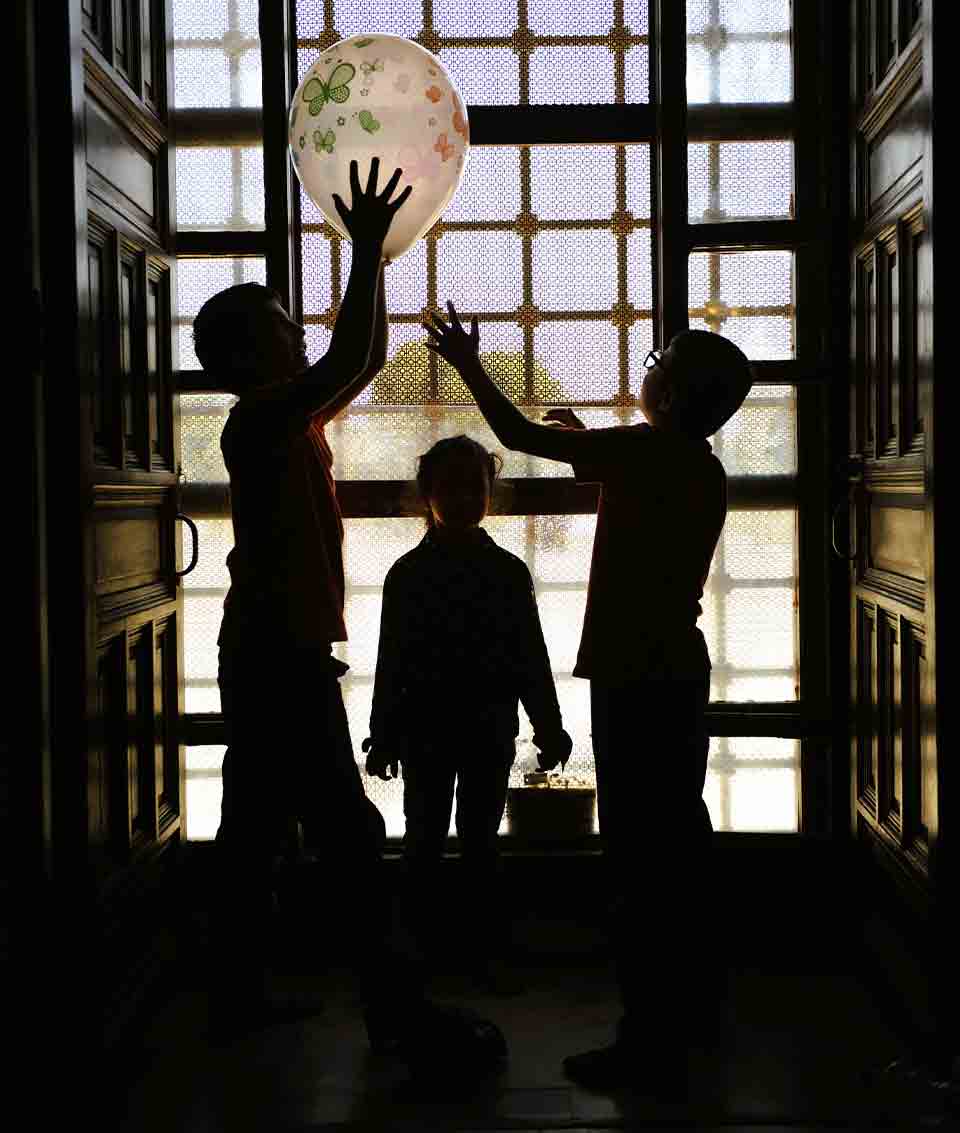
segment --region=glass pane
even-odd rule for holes
[[[182,230],[235,230],[264,229],[264,193],[262,148],[190,147],[176,149],[177,229]]]
[[[751,360],[779,360],[795,357],[794,261],[792,252],[785,251],[719,252],[696,252],[689,257],[689,324],[691,328],[711,330],[729,338],[737,344]]]
[[[461,183],[444,215],[445,222],[514,220],[521,209],[520,150],[515,147],[483,147],[470,149]],[[546,147],[534,147],[533,153],[546,152]]]
[[[753,219],[785,219],[793,217],[793,143],[789,141],[709,143],[691,144],[688,148],[689,219],[691,223]]]
[[[617,297],[616,240],[611,230],[588,230],[544,231],[538,233],[532,243],[533,302],[541,311],[594,311],[611,308]]]
[[[266,283],[265,260],[261,257],[223,257],[199,259],[177,258],[177,295],[178,309],[174,321],[177,331],[179,354],[179,368],[183,370],[201,370],[193,348],[192,323],[204,302],[222,290],[234,285],[249,282]]]
[[[616,101],[614,79],[614,55],[604,46],[547,46],[534,49],[530,57],[529,72],[530,104],[554,105],[561,104],[608,104]]]
[[[780,738],[712,738],[704,796],[715,831],[794,832],[798,831],[799,799],[799,740]]]
[[[219,107],[249,107],[262,105],[262,73],[256,4],[249,0],[238,3],[227,0],[211,0],[199,6],[192,0],[172,0],[174,72],[174,104],[180,108]]]
[[[749,3],[737,0],[689,0],[686,6],[687,28],[687,95],[689,103],[788,102],[792,97],[791,17],[790,0],[759,0]]]
[[[230,409],[237,399],[230,394],[184,394],[179,397],[181,424],[181,463],[187,483],[226,482],[227,476],[219,444],[221,433]]]
[[[460,0],[432,0],[433,24],[436,31],[443,37],[451,36],[476,39],[494,37],[510,36],[518,25],[516,0],[471,0],[471,4],[465,4]]]
[[[389,0],[389,4],[381,0],[334,0],[334,25],[341,38],[362,34],[388,34],[415,37],[423,27],[423,0]],[[325,4],[317,4],[315,0],[297,0],[297,30],[300,37],[319,36],[325,28],[324,14]]]
[[[440,60],[467,105],[516,105],[520,100],[520,63],[518,55],[507,47],[457,47],[453,48],[441,48],[439,55]]]
[[[701,622],[714,664],[712,699],[792,699],[796,696],[795,571],[795,514],[789,511],[730,513],[707,585]],[[534,580],[539,610],[566,726],[575,744],[569,771],[593,780],[588,682],[569,677],[579,642],[596,516],[488,517],[483,526],[499,544],[525,560]],[[352,666],[342,681],[355,752],[361,758],[361,743],[367,734],[379,631],[382,580],[392,563],[419,542],[426,528],[420,518],[346,519],[344,550],[348,642],[334,645],[335,654]],[[797,754],[794,740],[713,740],[707,796],[717,829],[795,829]],[[228,518],[200,522],[201,564],[185,581],[185,675],[188,712],[218,710],[216,641],[227,579],[224,561],[233,541]],[[391,834],[402,834],[402,792],[396,785],[366,781],[369,792],[384,813]],[[191,830],[215,831],[220,799],[207,778],[196,790]],[[517,756],[532,755],[530,723],[522,712]],[[523,768],[519,757],[512,776],[519,783]]]
[[[222,746],[204,746],[186,747],[186,797],[185,802],[186,836],[188,840],[195,841],[213,840],[219,825],[222,790],[221,765],[226,748]]]

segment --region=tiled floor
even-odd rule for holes
[[[886,1128],[948,1128],[928,1087],[873,1074],[905,1052],[864,989],[845,970],[829,969],[785,946],[780,956],[767,951],[762,967],[748,956],[734,957],[728,1049],[724,1055],[703,1049],[694,1056],[692,1098],[687,1104],[658,1103],[646,1098],[594,1094],[572,1086],[560,1072],[563,1055],[607,1041],[616,1011],[615,992],[600,949],[528,968],[526,993],[510,1000],[475,995],[454,973],[439,979],[433,989],[435,998],[472,1005],[497,1022],[507,1036],[511,1055],[502,1072],[462,1099],[432,1103],[411,1093],[405,1069],[393,1059],[371,1054],[344,979],[311,977],[289,969],[281,982],[286,989],[323,994],[327,1007],[317,1018],[275,1027],[215,1049],[206,1042],[204,1001],[198,987],[187,987],[158,1014],[146,1038],[139,1077],[115,1097],[121,1109],[116,1128],[147,1133],[233,1133],[340,1128],[399,1130],[579,1130],[610,1128],[774,1131]]]

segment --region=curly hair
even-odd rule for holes
[[[481,444],[464,434],[438,440],[418,461],[416,480],[419,495],[424,505],[427,528],[432,529],[435,523],[429,503],[432,490],[438,475],[451,461],[467,457],[472,459],[487,472],[491,488],[502,470],[503,460],[498,454],[490,452]]]

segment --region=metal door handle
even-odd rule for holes
[[[854,537],[852,550],[841,550],[838,545],[837,534],[837,523],[840,511],[845,506],[849,508],[852,496],[849,494],[837,502],[833,510],[831,520],[831,545],[836,556],[843,561],[855,561],[858,556],[858,550],[856,545],[855,532],[856,524],[852,525]]]
[[[175,520],[181,520],[186,524],[191,533],[192,541],[192,552],[189,564],[182,570],[175,571],[175,576],[179,579],[193,571],[197,565],[199,548],[198,531],[196,524],[191,518],[182,512],[178,512],[175,516]]]

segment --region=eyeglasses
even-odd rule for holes
[[[652,349],[647,354],[643,362],[643,367],[648,370],[662,364],[663,351],[656,349]]]

